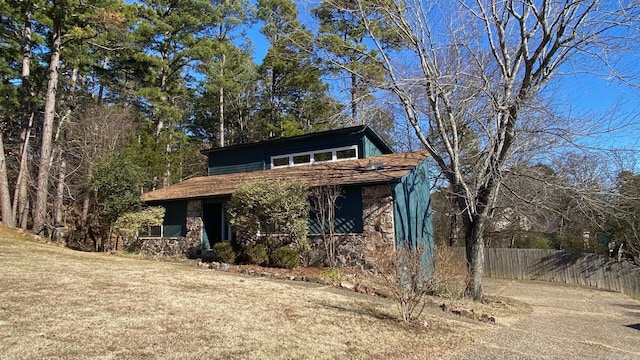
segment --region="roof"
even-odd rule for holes
[[[142,195],[142,201],[149,202],[171,200],[193,199],[229,195],[244,183],[255,180],[299,179],[311,187],[330,185],[358,185],[395,182],[409,172],[429,155],[425,150],[420,152],[387,154],[370,158],[339,161],[308,165],[280,168],[258,171],[192,178],[171,186],[146,193]]]
[[[201,150],[202,155],[214,152],[221,152],[234,151],[246,148],[255,147],[269,146],[273,144],[282,142],[287,143],[301,141],[301,142],[320,137],[332,137],[363,132],[385,153],[391,153],[394,151],[391,147],[385,140],[381,138],[377,132],[367,125],[360,125],[356,126],[342,128],[317,132],[309,133],[301,135],[288,137],[274,138],[262,141],[234,145],[223,147],[218,147],[209,149]]]

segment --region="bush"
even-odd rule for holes
[[[292,248],[287,246],[283,246],[275,249],[271,254],[270,258],[270,262],[271,266],[281,268],[292,269],[298,265],[300,261],[300,256],[299,252]]]
[[[263,266],[267,265],[269,261],[269,257],[266,245],[260,243],[258,244],[250,245],[245,248],[244,253],[243,260],[251,264],[255,264]]]
[[[526,248],[543,249],[550,249],[548,250],[554,249],[553,245],[550,239],[542,235],[532,234],[534,235],[531,235],[526,238],[527,244]]]
[[[238,187],[225,208],[229,224],[234,227],[237,235],[236,240],[242,248],[261,241],[268,241],[267,245],[270,251],[275,247],[293,243],[300,252],[308,249],[307,232],[309,213],[309,192],[307,186],[297,180],[281,180],[267,181],[261,180],[247,182]]]
[[[234,264],[237,256],[237,255],[233,248],[232,244],[229,242],[220,242],[213,245],[213,249],[214,260],[218,262]]]
[[[426,297],[433,292],[433,283],[432,268],[422,263],[424,255],[434,255],[425,252],[432,250],[403,244],[395,248],[389,246],[377,248],[374,266],[377,274],[381,277],[392,297],[396,301],[404,322],[411,322],[419,319],[426,305]]]
[[[456,249],[445,244],[435,247],[435,275],[433,283],[433,295],[441,297],[459,299],[463,296],[468,278],[468,272],[466,266],[466,261],[464,252],[456,252]]]

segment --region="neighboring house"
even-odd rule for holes
[[[373,254],[381,247],[396,245],[403,241],[433,249],[432,226],[430,216],[430,186],[425,152],[396,153],[368,126],[356,126],[347,128],[202,151],[208,158],[209,176],[193,178],[171,186],[144,194],[141,199],[149,205],[166,207],[164,225],[142,239],[141,247],[152,252],[176,253],[195,249],[208,250],[214,243],[232,240],[233,230],[226,224],[224,207],[234,191],[245,182],[253,180],[299,179],[311,187],[339,185],[343,193],[336,206],[335,229],[340,238],[338,261],[341,266],[370,266]],[[310,242],[320,247],[320,235],[312,233],[318,228],[310,218]]]

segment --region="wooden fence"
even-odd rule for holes
[[[640,268],[624,261],[618,261],[606,256],[589,253],[578,253],[560,250],[486,248],[485,255],[484,276],[496,278],[549,281],[601,288],[620,292],[640,300]]]

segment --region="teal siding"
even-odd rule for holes
[[[369,157],[382,155],[384,154],[382,150],[373,142],[368,137],[364,137],[363,140],[363,153],[361,157],[361,158],[365,158]]]
[[[357,127],[346,128],[309,134],[287,138],[274,139],[250,144],[241,144],[220,148],[209,149],[201,152],[208,156],[208,175],[214,175],[247,172],[261,170],[270,168],[271,157],[295,153],[351,146],[358,145],[360,158],[392,153],[394,151],[372,129],[366,126],[355,126]]]
[[[341,197],[336,201],[336,218],[334,222],[335,232],[336,234],[359,233],[363,233],[362,204],[362,197],[360,187],[350,187],[344,189]],[[322,230],[319,222],[315,215],[311,212],[309,220],[309,234],[321,234]],[[324,231],[328,231],[326,227]]]
[[[162,204],[166,210],[163,225],[163,237],[181,237],[186,236],[186,225],[187,205],[187,201],[177,201],[175,202],[170,202]]]
[[[396,241],[397,247],[408,246],[414,248],[419,246],[424,247],[423,263],[430,273],[434,268],[433,254],[434,250],[433,234],[431,218],[430,184],[427,165],[426,161],[423,161],[409,173],[402,178],[399,183],[392,184],[392,189],[394,200],[394,218]]]
[[[262,161],[251,162],[240,164],[227,165],[221,166],[209,167],[208,172],[208,176],[226,174],[247,172],[263,170],[267,168],[264,162]]]
[[[235,151],[228,151],[222,148],[208,154],[208,175],[214,175],[236,173],[263,170],[266,168],[263,160],[264,156],[264,149],[245,146]]]

